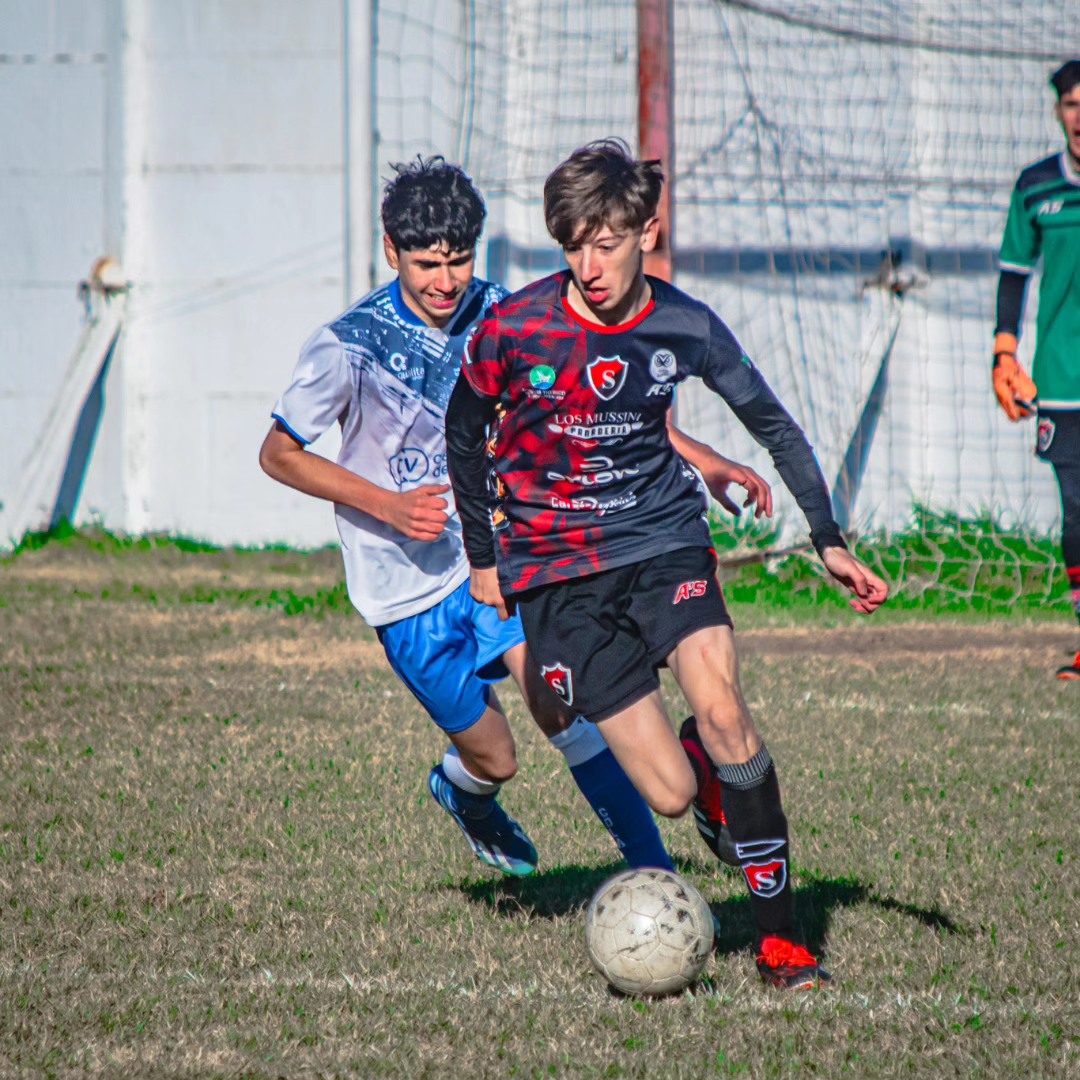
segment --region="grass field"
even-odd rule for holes
[[[706,895],[724,930],[697,991],[657,1002],[616,997],[589,967],[582,943],[583,910],[593,889],[617,868],[614,848],[579,796],[559,758],[529,727],[509,689],[522,769],[504,797],[540,847],[543,871],[528,881],[501,881],[483,870],[425,791],[426,772],[441,752],[441,738],[389,672],[373,633],[346,607],[336,553],[226,552],[67,543],[26,550],[0,568],[0,1076],[233,1077],[523,1077],[860,1076],[1064,1077],[1080,1075],[1080,979],[1072,967],[1080,920],[1077,824],[1080,820],[1080,687],[1048,676],[1076,644],[1066,611],[1052,618],[950,618],[884,613],[864,622],[831,607],[817,614],[735,604],[746,694],[779,765],[792,832],[798,909],[804,934],[827,954],[835,986],[806,996],[765,992],[754,971],[743,885],[711,860],[687,819],[662,826],[682,870]]]

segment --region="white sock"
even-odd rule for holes
[[[442,764],[443,770],[448,780],[457,787],[467,792],[478,795],[494,795],[499,789],[501,785],[488,781],[482,780],[472,775],[465,767],[456,748],[451,745],[446,751]]]
[[[549,742],[564,755],[568,766],[572,768],[593,758],[607,749],[607,745],[596,725],[588,721],[582,716],[578,716],[567,729],[550,738]]]

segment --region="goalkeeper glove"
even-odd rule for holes
[[[1037,389],[1033,381],[1016,360],[1017,339],[1015,335],[999,332],[996,336],[994,346],[993,385],[999,403],[1009,419],[1014,422],[1029,416],[1034,412]]]

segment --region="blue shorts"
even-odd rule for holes
[[[509,674],[502,660],[503,654],[526,639],[520,621],[515,615],[503,623],[493,608],[476,602],[470,595],[468,579],[432,609],[375,629],[392,668],[443,731],[450,733],[464,731],[479,720],[489,701],[489,684],[504,679]]]

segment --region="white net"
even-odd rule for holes
[[[989,374],[999,243],[1011,187],[1021,166],[1062,148],[1046,76],[1063,60],[1080,54],[1080,24],[1064,5],[1005,0],[680,0],[675,5],[675,276],[677,285],[712,304],[733,329],[814,443],[844,522],[856,531],[922,528],[927,520],[915,507],[970,517],[989,515],[1003,526],[1052,535],[1060,512],[1050,470],[1033,459],[1033,425],[1010,426],[995,406]],[[615,134],[635,143],[637,130],[636,15],[633,0],[471,0],[452,6],[425,0],[380,3],[377,66],[380,163],[434,151],[463,162],[490,202],[485,271],[513,287],[560,265],[539,212],[543,178],[571,149],[590,139]],[[691,386],[679,395],[679,422],[687,430],[772,476],[767,458],[705,387]],[[803,531],[798,512],[781,496],[782,540]],[[1030,362],[1036,300],[1031,289],[1021,359]],[[969,553],[974,566],[986,561],[985,547]]]

